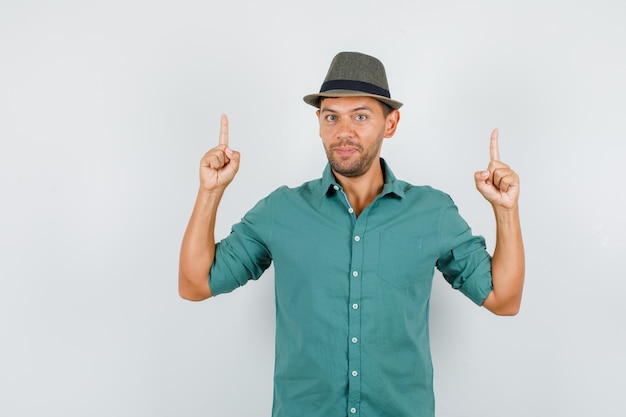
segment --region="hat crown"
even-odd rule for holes
[[[381,61],[374,57],[364,54],[356,52],[340,52],[332,61],[324,82],[339,80],[346,80],[364,82],[370,84],[388,91],[389,89],[385,69]]]

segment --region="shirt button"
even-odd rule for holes
[[[352,307],[355,311],[356,310],[359,308],[359,305],[355,303],[355,304],[352,305]]]
[[[349,213],[353,213],[354,211],[354,210],[351,206],[348,210]]]
[[[354,276],[352,277],[358,277],[359,274],[358,271],[353,271],[352,275]]]
[[[356,371],[352,371],[352,373],[351,373],[353,377],[354,377],[358,376],[358,372]]]
[[[358,242],[361,240],[360,236],[355,236],[354,239],[357,243]]]
[[[351,341],[354,345],[355,344],[358,342],[358,338],[354,337],[351,339]]]
[[[350,411],[351,414],[356,414],[357,412],[356,408],[351,408]]]
[[[336,185],[333,186],[333,187],[335,191],[338,191],[339,189],[340,188]]]

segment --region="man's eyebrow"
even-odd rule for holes
[[[366,111],[372,113],[373,113],[373,110],[368,106],[362,106],[355,108],[348,111],[350,113],[362,111]],[[334,109],[331,107],[322,107],[320,110],[322,113],[327,112],[337,113],[338,111]]]

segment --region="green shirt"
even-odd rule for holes
[[[273,260],[275,272],[276,338],[273,417],[339,417],[351,416],[374,417],[434,417],[433,376],[428,327],[429,302],[435,266],[449,283],[480,306],[491,290],[491,260],[482,237],[474,236],[448,195],[427,186],[414,186],[397,179],[381,158],[385,181],[383,191],[357,218],[328,165],[322,177],[296,188],[281,187],[262,200],[233,228],[229,236],[217,244],[216,255],[209,279],[213,294],[226,293],[260,276]]]

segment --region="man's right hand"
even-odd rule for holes
[[[218,206],[224,190],[233,179],[238,170],[241,155],[228,147],[228,120],[226,115],[222,115],[219,139],[219,145],[207,152],[202,158],[200,168],[200,188],[192,214],[182,242],[179,266],[179,293],[182,298],[195,301],[203,300],[212,296],[208,279],[215,254],[215,240],[214,233]]]
[[[219,145],[206,153],[201,160],[200,171],[200,178],[201,190],[208,192],[223,191],[233,179],[239,169],[240,157],[240,153],[232,150],[228,145],[228,119],[226,115],[222,113],[219,140]]]

